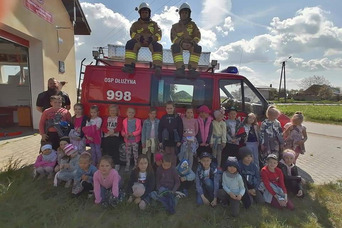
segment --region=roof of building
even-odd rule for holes
[[[87,21],[84,13],[81,7],[79,0],[62,0],[63,3],[70,17],[70,20],[75,22],[74,29],[74,34],[77,35],[90,35],[91,31],[90,27]],[[75,3],[76,12],[76,16],[75,20],[74,19],[74,5]]]

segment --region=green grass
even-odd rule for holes
[[[211,208],[204,206],[195,206],[194,190],[190,191],[191,197],[180,200],[177,206],[175,215],[169,215],[157,204],[152,205],[145,211],[140,211],[136,206],[124,203],[113,209],[105,209],[98,206],[85,197],[71,198],[70,190],[63,187],[53,187],[51,181],[44,180],[32,181],[32,167],[16,167],[16,165],[11,165],[0,173],[0,228],[13,227],[87,227],[127,227],[131,228],[138,227],[200,227],[273,227],[342,227],[341,212],[342,214],[342,182],[320,186],[310,185],[307,189],[308,193],[304,199],[293,199],[296,211],[277,210],[265,205],[254,205],[248,210],[242,209],[238,218],[231,217],[228,208],[217,207]]]
[[[308,121],[323,123],[329,123],[342,125],[342,106],[340,105],[276,105],[279,110],[286,115],[290,117],[297,111],[301,111],[304,115],[305,120]]]

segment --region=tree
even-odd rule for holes
[[[302,79],[299,86],[305,90],[311,86],[314,85],[325,85],[329,86],[331,85],[330,81],[325,78],[324,76],[320,76],[314,75],[314,76]]]
[[[333,96],[333,90],[328,86],[324,86],[322,87],[321,87],[318,93],[318,96],[323,100],[331,100]]]

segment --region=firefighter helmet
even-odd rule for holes
[[[139,5],[140,6],[135,9],[140,13],[141,10],[144,9],[148,9],[149,12],[151,12],[151,10],[148,4],[144,2],[143,2]]]
[[[191,13],[191,9],[189,4],[187,3],[183,3],[180,7],[178,11],[180,15],[180,13],[181,11],[186,9],[190,11],[188,12]]]

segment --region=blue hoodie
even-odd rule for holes
[[[241,161],[239,161],[239,172],[242,177],[246,180],[248,189],[258,189],[260,182],[260,173],[257,167],[253,162],[248,165],[243,164],[243,162]]]

